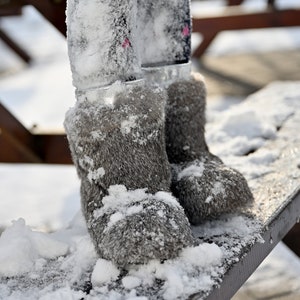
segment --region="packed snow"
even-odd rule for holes
[[[109,187],[108,191],[108,195],[102,199],[103,206],[101,208],[94,211],[94,218],[97,219],[112,212],[113,212],[107,225],[108,228],[117,222],[123,219],[128,216],[135,214],[143,210],[144,201],[150,197],[163,202],[171,206],[175,206],[180,207],[177,201],[170,193],[164,192],[158,192],[154,195],[150,196],[146,191],[146,189],[127,190],[124,185],[114,185]]]
[[[260,223],[245,216],[225,216],[216,221],[211,221],[193,229],[201,244],[183,250],[178,258],[164,262],[152,261],[145,265],[130,266],[125,270],[119,269],[109,261],[98,258],[88,234],[84,220],[79,210],[79,183],[73,166],[34,166],[1,164],[0,169],[0,197],[1,201],[0,226],[6,228],[0,238],[0,299],[11,300],[40,299],[44,300],[77,299],[171,299],[182,298],[200,291],[204,294],[217,284],[229,264],[240,259],[240,250],[260,240]],[[37,61],[28,69],[1,44],[1,70],[11,69],[14,74],[6,73],[0,82],[0,100],[29,128],[36,123],[43,128],[61,128],[65,111],[74,103],[74,95],[66,52],[65,41],[30,8],[25,8],[23,17],[4,20],[0,23],[29,49]],[[277,138],[278,130],[291,115],[300,109],[300,82],[277,82],[251,96],[245,101],[231,106],[227,99],[214,100],[208,104],[206,135],[211,151],[221,156],[224,161],[242,172],[253,187],[256,178],[270,172],[273,163],[280,155],[279,149],[268,149],[262,148],[268,140]],[[247,34],[224,33],[210,50],[212,55],[243,51],[242,45],[251,44],[250,50],[278,48],[278,44],[272,43],[273,38],[269,38],[267,44],[257,45],[257,35],[264,34],[251,31]],[[274,35],[280,38],[282,48],[300,48],[299,28],[274,30]],[[145,191],[128,192],[121,187],[114,187],[112,193],[123,193],[130,202],[142,196]],[[181,176],[199,176],[204,171],[200,167],[183,170]],[[99,169],[90,174],[90,180],[103,175],[105,170]],[[134,126],[134,120],[129,120],[128,124],[124,124],[124,134]],[[164,193],[155,195],[177,204],[172,197]],[[115,222],[123,216],[113,215],[110,221]],[[222,186],[215,186],[216,194],[222,190]],[[246,42],[236,43],[237,36]],[[292,4],[298,1],[278,1]],[[209,236],[214,238],[208,242]]]
[[[68,250],[68,245],[64,243],[51,238],[50,235],[41,232],[33,231],[26,225],[24,219],[13,221],[13,225],[5,230],[2,234],[0,240],[0,272],[1,276],[7,276],[11,277],[24,274],[32,271],[35,267],[39,268],[46,263],[46,259],[53,259],[67,254]]]
[[[204,169],[204,165],[203,162],[199,162],[199,164],[197,165],[191,165],[185,168],[180,172],[179,172],[177,176],[177,180],[181,180],[182,178],[192,176],[198,177],[202,177]]]
[[[78,295],[87,299],[133,299],[139,295],[138,299],[173,299],[182,298],[199,291],[208,292],[211,287],[218,283],[218,278],[227,269],[223,266],[238,259],[241,248],[260,239],[259,231],[261,227],[254,221],[242,216],[228,217],[216,222],[209,222],[203,226],[194,228],[195,236],[204,237],[212,234],[217,237],[215,242],[211,243],[203,242],[197,246],[184,249],[178,258],[162,262],[154,260],[145,265],[134,265],[123,270],[118,268],[110,261],[98,259],[91,241],[87,233],[83,218],[79,213],[68,227],[49,234],[32,231],[21,218],[5,230],[0,239],[0,296],[10,300],[25,299],[39,299],[52,296],[52,299],[67,299],[59,296],[77,300]],[[230,242],[224,237],[229,235]],[[92,283],[94,289],[90,290]]]

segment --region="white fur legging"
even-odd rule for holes
[[[118,81],[129,81],[143,77],[141,67],[162,66],[173,64],[185,63],[189,61],[191,28],[189,0],[69,0],[67,4],[67,22],[68,28],[67,33],[69,54],[73,76],[73,83],[77,90],[82,91],[104,87]]]

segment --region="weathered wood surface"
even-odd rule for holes
[[[300,214],[300,136],[299,132],[300,128],[300,111],[296,110],[293,116],[288,119],[280,129],[277,138],[266,143],[265,149],[277,149],[281,152],[279,158],[273,162],[271,172],[253,180],[252,189],[255,198],[255,202],[248,212],[252,215],[255,220],[261,222],[261,235],[264,242],[260,240],[256,241],[254,245],[245,245],[239,254],[239,261],[235,263],[230,263],[224,267],[228,270],[221,279],[222,281],[219,286],[212,290],[210,294],[199,293],[190,297],[190,299],[205,299],[218,300],[230,299],[276,245],[289,231],[295,224],[299,222]],[[199,234],[199,238],[219,244],[226,243],[224,240],[220,242],[220,236],[207,236]],[[228,242],[232,244],[231,238],[228,236]]]

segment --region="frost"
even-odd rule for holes
[[[83,158],[79,159],[79,162],[80,166],[84,168],[84,169],[88,168],[92,168],[94,166],[94,162],[93,159],[86,155],[84,155]]]
[[[185,177],[191,177],[189,176],[196,177],[201,177],[203,174],[205,168],[203,163],[202,162],[198,164],[200,165],[191,165],[183,169],[177,176],[177,180],[180,180]]]
[[[139,189],[132,191],[127,191],[126,187],[123,185],[114,185],[109,187],[108,191],[108,195],[106,196],[102,199],[103,206],[104,207],[94,212],[94,215],[96,218],[101,216],[103,214],[100,212],[107,210],[119,210],[120,207],[131,206],[131,205],[139,202],[149,196],[146,193],[146,189]]]
[[[39,300],[54,300],[52,299],[59,300],[69,300],[82,299],[85,295],[85,293],[81,291],[75,291],[73,290],[68,286],[64,287],[52,292],[51,291],[40,297]]]
[[[170,193],[164,192],[158,192],[154,195],[146,193],[146,189],[127,190],[124,185],[112,185],[108,190],[108,195],[102,199],[103,206],[101,208],[94,211],[94,218],[96,219],[100,218],[106,214],[111,214],[106,229],[107,230],[113,225],[127,217],[142,212],[144,208],[140,203],[146,200],[151,198],[156,199],[165,203],[172,206],[180,207],[178,202]],[[160,210],[159,216],[164,217],[164,213]],[[172,226],[176,228],[177,225],[173,222]]]
[[[101,167],[96,170],[90,170],[87,176],[87,177],[90,182],[99,180],[101,178],[105,175],[105,171],[103,167]]]
[[[186,18],[186,7],[183,7],[182,2],[174,1],[158,1],[154,7],[150,1],[139,1],[138,10],[138,31],[143,33],[137,40],[143,65],[163,63],[168,64],[184,59],[183,54],[186,43],[184,37],[189,35],[189,29],[185,24]],[[172,32],[170,35],[170,28],[172,28]]]
[[[244,101],[237,105],[233,106],[229,109],[224,109],[224,112],[213,115],[208,105],[208,113],[211,117],[211,122],[206,126],[207,132],[206,136],[211,151],[215,154],[223,158],[228,156],[237,155],[241,156],[254,151],[264,146],[267,141],[276,138],[278,134],[278,130],[290,116],[294,114],[295,108],[297,105],[294,101],[299,95],[293,83],[286,83],[287,88],[282,90],[281,83],[274,82],[267,87],[250,96]],[[274,158],[269,157],[270,161]]]
[[[136,127],[137,126],[136,122],[137,116],[130,116],[129,115],[128,120],[126,120],[122,121],[121,126],[121,132],[125,135],[130,133],[131,129]]]
[[[169,220],[169,221],[172,226],[175,230],[178,230],[179,228],[175,221],[172,219]]]
[[[139,61],[137,56],[135,43],[131,43],[132,47],[121,47],[125,40],[133,40],[135,33],[134,23],[133,21],[136,15],[136,4],[131,1],[127,1],[119,2],[118,8],[103,1],[95,0],[91,0],[87,3],[80,1],[68,1],[67,10],[67,24],[68,30],[67,34],[68,40],[68,49],[73,77],[73,85],[80,91],[93,90],[111,84],[116,81],[122,79],[124,82],[127,77],[140,73],[139,66]],[[124,18],[126,14],[127,26],[124,26],[122,31],[116,20]],[[96,91],[88,96],[89,101],[100,101]],[[101,11],[101,17],[98,16]],[[114,47],[114,51],[110,50]]]
[[[176,199],[169,193],[165,192],[159,192],[154,195],[148,194],[146,193],[146,189],[127,190],[124,185],[114,185],[109,187],[108,191],[108,195],[102,199],[103,207],[94,211],[94,216],[96,219],[99,218],[108,212],[117,211],[117,213],[115,213],[111,216],[110,225],[114,224],[118,220],[120,220],[126,216],[138,213],[142,210],[142,206],[139,203],[149,198],[153,197],[170,205],[179,207],[180,206]]]
[[[155,196],[157,199],[169,204],[173,206],[180,207],[181,207],[177,200],[176,199],[171,193],[165,192],[160,191],[155,194]]]
[[[219,194],[223,194],[225,193],[225,189],[222,183],[220,182],[215,182],[211,190],[211,194],[213,195],[212,197],[211,195],[207,197],[207,200],[206,198],[205,203],[209,203],[208,204],[213,200],[213,196],[214,196],[217,196]]]
[[[130,207],[125,210],[124,208],[122,211],[123,212],[117,212],[111,215],[110,218],[108,225],[107,223],[107,228],[111,227],[113,225],[119,221],[131,215],[136,214],[137,214],[143,210],[143,207],[140,205],[136,205]]]
[[[98,130],[98,131],[96,130],[91,132],[91,137],[92,135],[93,139],[97,140],[101,140],[104,141],[106,137],[106,133],[104,133]]]

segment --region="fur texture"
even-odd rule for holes
[[[140,56],[138,52],[136,39],[137,37],[137,27],[136,23],[137,11],[137,2],[132,0],[116,0],[112,1],[102,0],[91,0],[87,1],[77,0],[67,0],[67,33],[68,49],[74,85],[77,89],[82,90],[97,88],[100,86],[106,86],[118,80],[125,81],[140,77]]]
[[[193,79],[179,81],[172,84],[168,87],[168,101],[166,109],[166,143],[168,158],[173,165],[172,178],[172,190],[174,194],[179,200],[192,224],[198,224],[208,219],[214,218],[223,213],[229,213],[236,212],[242,207],[253,200],[252,194],[244,177],[236,170],[226,167],[220,159],[209,152],[204,136],[206,96],[206,91],[204,83],[200,77],[196,75]]]
[[[65,126],[74,162],[81,181],[81,193],[82,209],[88,225],[88,229],[94,242],[99,255],[104,258],[109,259],[120,265],[124,265],[128,263],[144,263],[150,259],[165,259],[176,256],[179,250],[188,245],[192,245],[192,236],[187,219],[182,208],[169,204],[163,200],[152,195],[160,191],[168,191],[170,186],[170,171],[165,149],[164,124],[164,116],[165,94],[160,90],[152,90],[141,86],[128,88],[122,93],[115,96],[114,104],[110,106],[84,101],[78,101],[75,107],[68,111],[65,122]],[[127,216],[107,227],[113,217],[121,208],[123,202],[119,208],[104,210],[100,217],[96,215],[96,211],[103,208],[103,198],[109,195],[108,191],[110,187],[116,185],[124,185],[129,190],[145,188],[149,194],[141,199],[139,203],[133,204],[143,206],[141,210]],[[125,196],[120,194],[118,200]]]
[[[138,28],[138,32],[141,33],[138,40],[139,49],[143,66],[161,66],[188,62],[191,51],[191,22],[189,0],[172,1],[160,0],[153,1],[145,0],[137,0],[138,14],[137,20]]]

